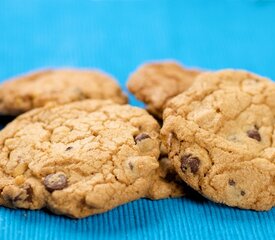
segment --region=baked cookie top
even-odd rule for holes
[[[184,93],[179,95],[170,101],[164,113],[164,125],[161,131],[162,138],[169,151],[169,157],[177,172],[184,181],[209,199],[221,203],[242,208],[258,210],[267,210],[275,206],[275,84],[265,78],[243,71],[226,70],[217,72],[200,74],[194,85]]]
[[[159,128],[157,123],[146,111],[126,105],[122,106],[107,102],[87,100],[58,107],[48,107],[34,110],[19,117],[5,128],[0,134],[0,165],[1,173],[0,184],[2,205],[35,209],[47,206],[55,212],[70,215],[76,217],[81,217],[100,212],[105,211],[118,205],[147,195],[152,179],[153,172],[158,168],[159,145],[158,134]]]
[[[41,71],[21,76],[7,81],[0,85],[0,115],[11,115],[15,116],[37,107],[42,107],[49,103],[62,104],[68,103],[85,99],[109,99],[117,103],[122,104],[127,103],[127,98],[123,93],[119,86],[113,78],[104,73],[97,71],[70,69],[61,69],[57,70],[49,70]]]
[[[137,98],[147,104],[148,111],[149,111],[153,114],[159,118],[162,118],[162,113],[165,106],[168,100],[177,95],[181,93],[187,89],[193,84],[194,78],[198,76],[201,72],[197,70],[188,69],[184,68],[179,64],[175,62],[171,62],[167,61],[167,62],[152,63],[146,64],[137,69],[130,77],[127,85],[130,92],[134,94]]]
[[[176,185],[166,180],[166,168],[159,170],[159,124],[145,110],[125,105],[118,105],[108,101],[86,100],[56,107],[50,106],[33,110],[20,116],[4,128],[0,133],[0,204],[9,207],[39,209],[45,207],[58,214],[79,218],[103,212],[122,204],[143,197],[157,199],[172,196],[177,196],[182,193],[175,189]]]

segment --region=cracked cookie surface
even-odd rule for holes
[[[216,202],[247,209],[262,210],[267,210],[275,206],[275,84],[268,79],[243,71],[226,70],[213,73],[204,73],[198,77],[195,84],[184,93],[179,95],[170,101],[164,112],[164,125],[161,131],[161,136],[169,151],[169,157],[177,172],[186,183],[206,197]]]
[[[106,211],[127,202],[144,197],[155,199],[180,195],[174,190],[175,185],[165,180],[167,171],[165,166],[160,171],[158,162],[159,152],[159,124],[145,110],[127,105],[118,105],[108,101],[86,100],[61,106],[49,106],[33,110],[20,116],[4,128],[0,133],[0,204],[8,207],[34,209],[47,208],[56,213],[78,218],[84,217]]]
[[[201,72],[197,70],[188,69],[184,68],[179,64],[175,62],[171,62],[167,61],[167,62],[152,63],[146,64],[142,66],[135,72],[131,75],[127,84],[129,91],[134,94],[137,98],[147,104],[148,109],[151,113],[159,118],[162,118],[162,113],[165,106],[168,100],[177,95],[181,93],[187,89],[191,86],[194,80]]]
[[[0,115],[10,115],[15,116],[35,108],[44,106],[51,103],[58,104],[63,104],[86,99],[96,99],[111,100],[117,103],[122,104],[127,103],[127,98],[123,93],[116,81],[106,74],[98,71],[88,70],[66,69],[61,69],[57,70],[45,70],[29,74],[9,80],[0,85]]]

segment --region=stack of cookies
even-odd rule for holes
[[[0,205],[12,208],[36,209],[47,208],[56,213],[76,218],[80,218],[104,212],[127,202],[142,198],[158,199],[183,196],[188,192],[187,185],[210,200],[239,208],[258,210],[268,210],[275,206],[275,84],[270,80],[245,71],[225,70],[214,72],[205,72],[185,68],[173,62],[143,64],[128,80],[128,90],[147,105],[147,110],[127,105],[127,98],[115,80],[105,73],[92,70],[52,70],[33,73],[7,81],[0,86],[0,118],[15,117],[0,133]]]

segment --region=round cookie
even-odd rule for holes
[[[161,119],[163,110],[168,100],[177,95],[181,93],[191,86],[194,80],[201,72],[197,70],[190,69],[184,68],[179,64],[175,62],[171,62],[167,61],[167,62],[152,63],[146,64],[142,66],[135,72],[131,75],[128,81],[127,85],[130,92],[134,94],[137,98],[147,104],[148,110],[154,115]]]
[[[124,203],[143,197],[157,199],[165,197],[174,196],[174,185],[164,180],[159,174],[159,124],[145,110],[125,105],[118,105],[108,101],[86,100],[56,107],[50,106],[33,110],[20,116],[4,128],[0,133],[0,204],[8,207],[34,209],[47,208],[57,214],[63,214],[71,217],[80,218],[106,211]]]
[[[16,116],[37,107],[42,107],[49,103],[62,104],[68,103],[85,99],[108,99],[120,104],[127,103],[127,98],[123,93],[116,81],[106,74],[98,71],[81,70],[73,69],[61,69],[57,70],[46,70],[33,73],[9,80],[0,85],[0,115],[9,115]]]
[[[193,188],[211,200],[231,206],[236,206],[240,208],[259,210],[268,210],[275,205],[275,84],[265,78],[243,71],[226,70],[213,73],[205,73],[199,76],[193,86],[170,101],[164,113],[164,124],[161,132],[161,136],[169,151],[169,157],[177,172],[184,181]]]

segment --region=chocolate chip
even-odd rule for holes
[[[138,135],[135,137],[135,142],[137,143],[145,139],[150,138],[151,138],[148,134],[144,133],[142,133]]]
[[[70,147],[67,147],[65,151],[68,151],[74,148],[72,146],[68,146]]]
[[[236,182],[232,179],[229,179],[228,184],[231,186],[235,186]]]
[[[13,202],[24,201],[32,202],[33,193],[33,189],[32,189],[31,185],[27,184],[28,185],[25,185],[23,189],[25,191],[23,191],[18,195],[12,199]]]
[[[56,174],[51,174],[45,177],[45,178],[43,182],[47,190],[51,192],[57,190],[61,190],[67,187],[67,177],[62,173],[54,173]]]
[[[196,157],[194,157],[190,154],[185,154],[187,155],[182,156],[181,161],[181,168],[184,173],[189,167],[190,169],[193,174],[197,173],[198,169],[199,171],[200,159]]]
[[[243,197],[246,193],[245,192],[245,191],[241,190],[243,191],[240,192]]]
[[[129,162],[128,164],[131,170],[133,170],[134,166],[133,166],[132,162]]]
[[[31,186],[29,185],[28,185],[25,190],[26,190],[27,196],[26,201],[31,202],[32,202],[33,192],[33,190]]]
[[[248,137],[249,137],[256,140],[260,142],[261,140],[261,136],[257,129],[252,129],[254,130],[248,130],[247,133]]]

